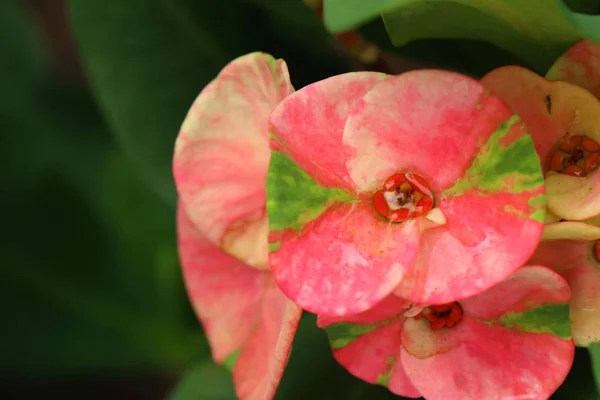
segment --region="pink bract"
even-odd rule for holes
[[[548,210],[544,239],[599,239],[600,230],[584,221],[600,214],[600,175],[595,168],[591,168],[584,177],[578,177],[552,171],[553,157],[563,153],[559,152],[561,144],[570,139],[581,136],[599,143],[600,139],[600,103],[597,98],[600,85],[600,74],[597,68],[600,63],[600,45],[587,41],[582,41],[567,51],[553,66],[545,79],[524,68],[512,66],[500,68],[491,72],[482,79],[482,84],[490,88],[504,100],[525,122],[532,136],[546,175]],[[590,153],[581,163],[597,153]]]
[[[219,363],[235,361],[233,369],[233,380],[239,398],[245,400],[261,400],[273,398],[287,362],[294,336],[302,311],[278,289],[270,273],[254,269],[225,253],[207,240],[196,228],[183,207],[179,205],[177,222],[179,253],[186,286],[192,305],[202,324],[211,347],[214,360]]]
[[[285,63],[263,53],[252,53],[234,60],[200,93],[184,121],[176,143],[173,164],[175,181],[180,196],[177,223],[179,253],[186,285],[191,302],[205,330],[215,361],[229,365],[233,362],[233,380],[238,397],[243,400],[267,400],[273,398],[287,362],[293,340],[302,311],[277,287],[268,265],[268,224],[265,212],[265,179],[269,160],[268,117],[273,108],[286,96],[293,91]]]
[[[267,185],[272,251],[269,258],[277,284],[290,298],[308,311],[328,315],[349,315],[368,309],[394,291],[400,296],[421,303],[440,304],[478,293],[501,281],[524,264],[534,250],[541,234],[544,209],[543,179],[531,140],[505,104],[476,81],[456,73],[423,69],[392,77],[370,72],[343,74],[307,86],[284,99],[271,114],[270,121],[274,146]],[[427,214],[402,223],[392,223],[377,213],[372,204],[373,195],[390,176],[398,173],[416,174],[426,179],[435,199],[435,208]],[[501,161],[513,158],[524,162],[510,166]]]
[[[254,267],[268,270],[268,249],[266,245],[268,232],[267,217],[265,211],[265,179],[269,161],[268,116],[278,103],[293,91],[285,62],[263,53],[251,53],[229,63],[212,82],[204,88],[192,106],[183,123],[176,142],[173,164],[174,177],[180,199],[187,213],[203,235],[226,252]]]
[[[535,399],[547,398],[560,386],[571,366],[574,354],[574,344],[569,338],[568,304],[571,293],[567,284],[558,274],[544,267],[530,266],[521,269],[499,284],[478,295],[461,300],[462,319],[454,326],[434,330],[424,318],[417,319],[405,316],[406,302],[392,295],[370,310],[354,316],[344,317],[332,317],[320,316],[318,322],[328,333],[335,358],[352,374],[368,382],[385,386],[398,395],[415,398],[422,396],[429,400],[508,399],[530,398]],[[563,317],[559,322],[547,313],[554,310]]]
[[[596,259],[594,249],[596,241],[551,240],[541,242],[530,262],[535,263],[543,263],[561,274],[567,281],[573,293],[570,306],[570,311],[572,323],[572,333],[576,346],[586,346],[595,342],[600,342],[600,265]]]

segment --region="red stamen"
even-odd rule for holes
[[[579,166],[575,164],[573,165],[569,165],[563,172],[566,174],[577,177],[583,177],[586,175],[584,170]]]
[[[394,174],[386,180],[383,186],[383,190],[386,191],[390,191],[402,185],[402,183],[406,182],[406,176],[403,174]]]
[[[425,179],[418,175],[407,173],[398,173],[389,177],[383,184],[383,189],[376,192],[373,197],[373,204],[378,213],[384,216],[391,222],[401,222],[424,215],[432,209],[434,205],[434,201],[431,190]]]
[[[600,151],[600,144],[588,137],[584,136],[582,141],[581,148],[586,151],[591,152],[595,152]]]
[[[552,156],[550,162],[550,170],[554,171],[559,172],[563,171],[564,167],[564,161],[567,156],[568,158],[568,154],[562,151],[558,150],[552,154]]]
[[[588,155],[584,160],[584,169],[586,173],[588,173],[600,165],[600,153],[595,153]]]
[[[581,144],[582,140],[582,136],[571,136],[565,140],[561,143],[560,148],[561,149],[567,152],[570,152],[576,149]]]
[[[414,317],[417,320],[423,317],[428,321],[432,330],[436,331],[444,327],[448,327],[450,328],[456,325],[462,321],[463,313],[462,308],[458,302],[439,305],[430,305],[425,310]]]
[[[387,216],[389,212],[389,207],[386,199],[382,190],[378,190],[373,197],[373,204],[376,210],[382,215]]]

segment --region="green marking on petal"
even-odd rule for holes
[[[497,322],[510,329],[519,329],[526,332],[533,333],[548,333],[564,339],[571,339],[571,322],[569,316],[569,304],[546,304],[521,313],[510,312],[504,315],[497,321],[486,321],[490,324]]]
[[[346,323],[340,323],[325,327],[324,329],[328,335],[330,344],[334,350],[343,348],[353,341],[364,335],[373,331],[383,324],[369,324],[365,325]]]
[[[388,386],[390,378],[391,378],[393,371],[396,365],[396,361],[395,357],[391,356],[386,359],[385,364],[385,368],[383,372],[378,376],[376,380],[376,384],[386,387]]]
[[[286,155],[277,151],[272,151],[267,177],[266,187],[267,195],[267,211],[269,219],[270,231],[286,229],[300,230],[307,222],[315,219],[325,211],[332,203],[356,200],[350,194],[340,189],[334,189],[321,186]]]
[[[269,252],[273,252],[277,251],[280,247],[281,246],[281,242],[278,241],[278,242],[269,243]]]
[[[546,195],[540,195],[530,198],[528,202],[529,205],[533,210],[529,217],[531,219],[535,220],[539,222],[544,223],[545,218],[546,214]]]
[[[539,158],[536,152],[530,135],[524,135],[507,145],[501,143],[509,133],[513,125],[519,121],[518,116],[513,116],[506,122],[501,124],[482,147],[466,172],[464,177],[455,183],[453,187],[445,191],[446,195],[454,196],[463,194],[471,190],[476,190],[486,192],[495,192],[518,193],[537,190],[544,185],[543,177]]]
[[[238,359],[240,354],[240,350],[238,349],[239,350],[235,350],[228,355],[224,360],[222,364],[224,366],[230,371],[233,371],[234,366]]]

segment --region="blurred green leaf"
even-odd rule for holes
[[[195,366],[185,373],[168,400],[234,400],[237,398],[233,387],[231,376],[226,369],[208,361]]]
[[[465,0],[383,0],[375,2],[325,0],[325,20],[329,28],[336,32],[349,29],[366,20],[357,18],[355,10],[360,6],[363,10],[363,15],[371,17],[381,13],[392,41],[396,46],[401,46],[414,40],[424,38],[456,38],[485,40],[511,52],[543,73],[552,62],[570,46],[584,37],[600,41],[600,17],[580,14],[570,11],[561,0],[491,0],[487,1]]]
[[[290,67],[295,84],[295,70],[301,83],[309,80],[302,77],[316,75],[309,72],[322,64],[329,72],[340,72],[344,65],[338,55],[330,54],[331,44],[325,31],[316,18],[299,0],[286,0],[276,7],[274,2],[262,2],[259,6],[237,0],[221,0],[217,2],[206,0],[108,0],[104,1],[70,0],[72,25],[87,72],[102,110],[128,156],[140,170],[145,180],[173,205],[176,198],[171,173],[171,162],[174,141],[183,120],[194,99],[205,85],[214,78],[223,66],[236,57],[252,51],[263,50],[285,59],[290,54]]]
[[[590,354],[594,375],[595,381],[598,389],[600,392],[600,344],[595,344],[595,343],[590,345],[588,349]]]

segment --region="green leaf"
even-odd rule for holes
[[[232,381],[231,376],[226,369],[208,361],[193,367],[185,374],[169,397],[169,400],[237,400]]]
[[[364,21],[356,18],[353,10],[361,5],[364,15],[371,17],[382,13],[391,41],[399,47],[417,39],[430,38],[463,39],[474,39],[488,41],[512,53],[527,62],[539,72],[544,73],[554,60],[569,47],[584,37],[600,41],[600,17],[580,14],[570,11],[561,0],[491,0],[487,1],[469,0],[394,0],[373,2],[325,0],[326,7],[325,22],[332,31],[337,32],[349,29]]]
[[[146,182],[171,204],[176,201],[171,168],[174,141],[183,120],[193,101],[207,83],[211,81],[228,62],[243,54],[258,50],[268,52],[289,61],[295,87],[309,82],[325,73],[342,73],[345,66],[341,57],[335,55],[322,26],[313,23],[317,16],[303,12],[295,13],[309,19],[308,25],[294,20],[292,33],[275,31],[288,26],[290,12],[274,15],[271,11],[237,0],[127,0],[108,0],[104,1],[70,0],[71,21],[83,61],[96,96],[107,120],[124,150],[142,174]],[[291,35],[295,40],[289,43],[282,40]],[[282,2],[281,7],[289,6],[290,1]],[[326,65],[325,71],[317,69],[321,65]]]
[[[334,33],[339,33],[347,31],[365,23],[380,15],[384,11],[393,9],[397,6],[398,0],[371,0],[367,1],[359,0],[324,0],[323,13],[323,17],[326,25],[329,30]]]
[[[595,381],[599,391],[600,391],[600,343],[592,343],[588,348],[591,358],[593,369]]]
[[[323,187],[318,184],[292,160],[286,154],[272,150],[270,163],[268,171],[266,187],[267,191],[267,210],[269,217],[269,225],[271,230],[280,230],[288,228],[296,230],[301,229],[303,225],[319,216],[333,203],[339,201],[352,201],[353,197],[348,193],[340,189],[334,189]]]

